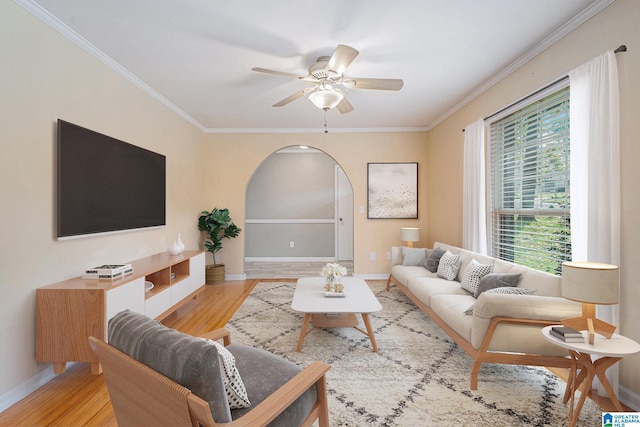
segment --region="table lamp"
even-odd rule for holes
[[[418,228],[401,228],[401,241],[406,242],[408,247],[413,247],[413,242],[416,242],[420,240],[420,229]]]
[[[614,265],[591,262],[563,262],[562,267],[562,297],[582,303],[582,316],[563,320],[562,325],[578,330],[587,330],[589,335],[589,344],[593,345],[595,332],[610,339],[617,327],[596,318],[596,304],[602,304],[607,305],[619,303],[619,268]]]

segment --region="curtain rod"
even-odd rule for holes
[[[565,75],[560,78],[550,83],[530,94],[505,107],[494,113],[490,115],[485,117],[484,120],[489,119],[518,104],[532,97],[533,97],[551,87],[569,78],[569,75]],[[615,53],[624,52],[628,51],[626,45],[621,45],[613,51]],[[461,130],[465,133],[465,128]]]

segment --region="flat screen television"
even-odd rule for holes
[[[166,225],[166,157],[162,155],[59,119],[57,130],[57,237],[60,239],[161,226]]]

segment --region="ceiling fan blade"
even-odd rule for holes
[[[303,89],[278,102],[274,104],[273,103],[273,107],[280,107],[286,105],[291,102],[299,98],[303,97],[306,89]]]
[[[350,112],[354,110],[354,108],[345,96],[341,101],[336,107],[341,114],[345,114]]]
[[[361,89],[384,90],[388,90],[399,91],[403,86],[403,79],[393,79],[371,78],[351,78],[346,79],[341,82],[342,85],[349,89]]]
[[[351,63],[358,55],[359,51],[349,46],[345,45],[338,45],[336,49],[330,59],[325,69],[326,71],[330,71],[335,73],[339,76],[343,75],[346,69]]]
[[[306,76],[301,76],[291,73],[274,70],[267,69],[259,67],[253,67],[252,70],[253,71],[269,74],[279,76],[291,78],[296,79],[304,79],[308,77]]]

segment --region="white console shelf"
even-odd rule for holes
[[[52,362],[55,374],[59,374],[65,371],[67,362],[91,362],[93,374],[99,374],[101,370],[97,357],[93,353],[88,344],[88,337],[92,335],[106,341],[108,320],[124,309],[129,309],[157,319],[162,319],[199,294],[203,289],[205,282],[205,254],[201,251],[186,251],[174,257],[166,253],[160,253],[131,262],[134,269],[133,273],[115,280],[92,280],[79,277],[36,289],[36,358],[38,362]],[[145,281],[150,281],[155,284],[151,291],[145,292]]]

